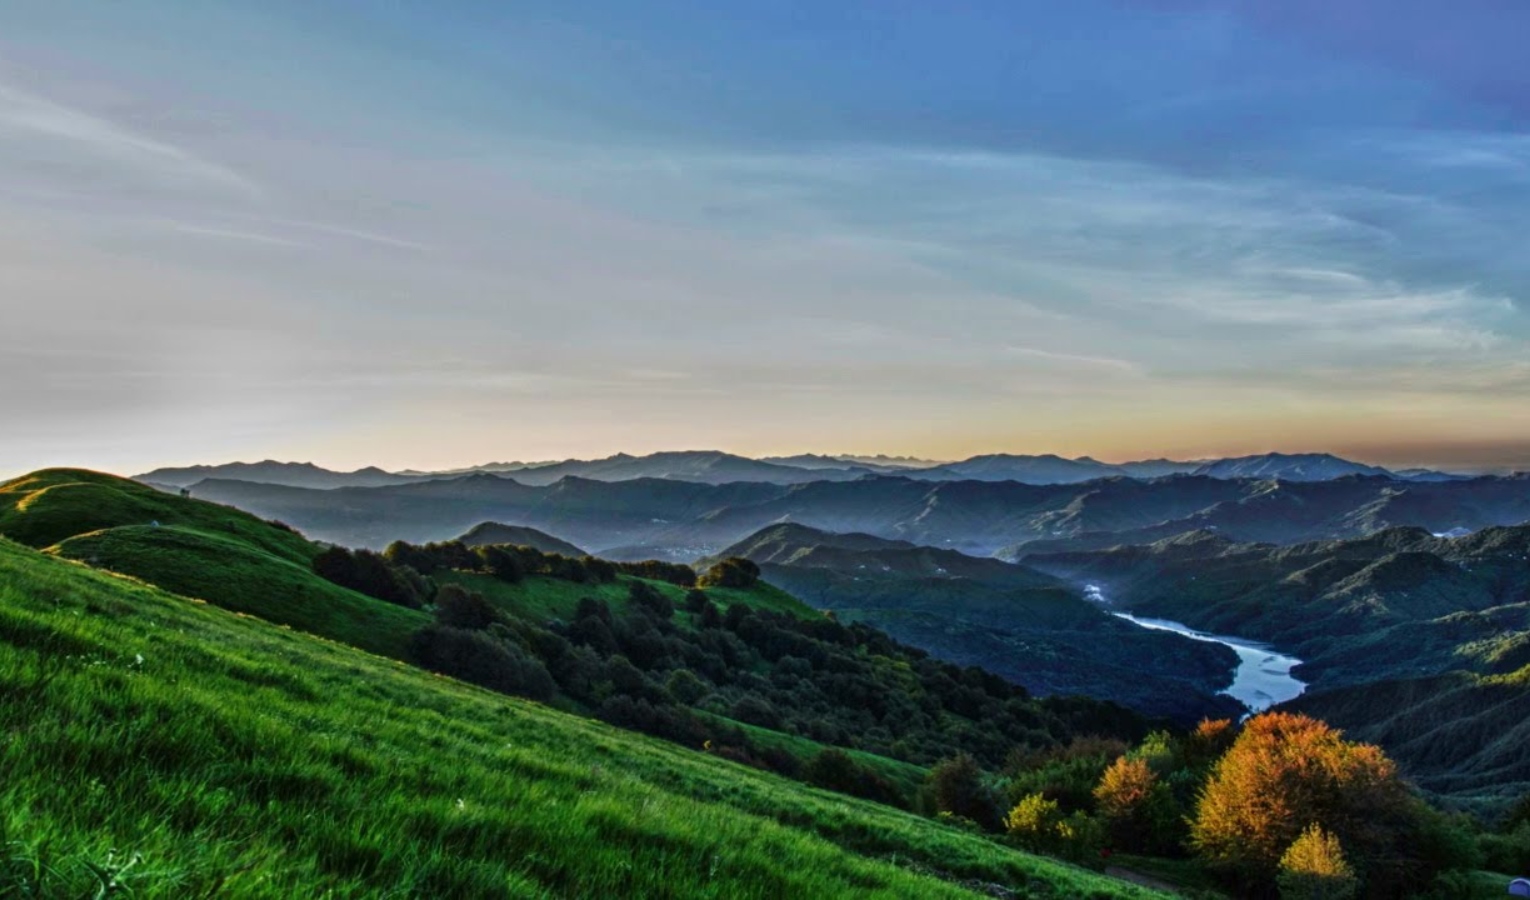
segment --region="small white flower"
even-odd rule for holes
[[[144,665],[145,659],[141,653],[139,654],[135,654],[135,665],[140,666]]]

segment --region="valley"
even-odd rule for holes
[[[1102,779],[1112,757],[1088,749],[1098,739],[1130,746],[1275,710],[1316,716],[1384,748],[1428,798],[1491,820],[1530,788],[1530,773],[1511,743],[1464,737],[1492,727],[1517,735],[1530,637],[1527,526],[1488,526],[1446,537],[1414,525],[1368,531],[1345,513],[1356,536],[1276,543],[1233,540],[1223,529],[1195,528],[1141,545],[1132,539],[1184,524],[1184,507],[1226,494],[1259,507],[1290,488],[1304,492],[1288,533],[1318,527],[1312,500],[1337,509],[1379,493],[1402,509],[1395,480],[1344,476],[1333,482],[1251,483],[1191,475],[1042,486],[1007,482],[928,483],[890,475],[798,485],[694,483],[662,478],[527,485],[484,473],[397,485],[319,488],[200,480],[188,493],[75,470],[47,470],[0,486],[0,535],[39,548],[53,565],[85,564],[246,617],[250,616],[509,694],[808,784],[905,810],[930,812],[932,778],[955,758],[1001,774],[1012,802],[1050,766],[1081,752],[1078,772]],[[1512,517],[1524,500],[1522,479],[1419,482],[1457,520],[1469,503],[1476,521]],[[1097,518],[1104,503],[1121,542],[1097,550],[1092,530],[1071,550],[1065,537],[1012,543],[1017,531],[1062,522],[1051,507],[1066,499],[1067,515]],[[643,558],[641,541],[603,560],[580,547],[659,533],[685,562]],[[304,526],[368,529],[372,550],[311,542]],[[799,512],[718,547],[716,539],[787,505]],[[1073,815],[1096,815],[1086,793],[1048,787]],[[1072,859],[1084,847],[1017,838],[1023,847]],[[873,524],[875,531],[837,531],[796,522],[797,515],[843,526]],[[961,813],[986,828],[1000,827],[994,806]],[[1236,519],[1219,499],[1206,514]],[[930,859],[918,871],[952,872]]]

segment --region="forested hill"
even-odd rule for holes
[[[835,534],[792,524],[771,526],[726,549],[720,556],[749,558],[760,566],[763,579],[844,620],[869,623],[902,641],[945,659],[990,670],[1041,694],[1080,694],[1112,700],[1190,725],[1205,717],[1236,716],[1242,712],[1235,700],[1215,694],[1230,683],[1237,656],[1226,647],[1132,625],[1085,600],[1077,588],[1029,567],[860,534]]]
[[[1318,715],[1356,736],[1385,746],[1421,785],[1479,809],[1498,809],[1530,787],[1530,761],[1525,756],[1525,712],[1530,709],[1530,525],[1489,528],[1460,537],[1442,537],[1419,528],[1394,528],[1355,540],[1311,542],[1288,547],[1235,543],[1209,531],[1191,534],[1145,546],[1026,557],[1029,563],[1061,577],[1096,584],[1117,608],[1179,620],[1204,630],[1270,641],[1307,662],[1296,671],[1312,688],[1291,706]]]
[[[1152,723],[1118,705],[1075,697],[1038,699],[994,674],[937,661],[865,625],[836,623],[756,578],[759,570],[728,560],[702,573],[671,563],[615,563],[507,545],[393,544],[384,553],[320,547],[287,528],[227,507],[162,493],[122,478],[72,470],[48,470],[0,486],[0,534],[194,598],[564,708],[810,780],[813,760],[827,747],[843,747],[862,759],[835,777],[839,787],[905,807],[915,805],[919,769],[961,752],[997,769],[1012,750],[1060,746],[1088,733],[1140,738]]]

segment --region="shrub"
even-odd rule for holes
[[[685,669],[677,669],[670,676],[665,684],[666,692],[676,701],[687,706],[693,706],[710,692],[710,687],[693,673]]]
[[[1094,791],[1099,817],[1113,847],[1134,852],[1148,852],[1162,855],[1173,853],[1177,848],[1180,836],[1179,815],[1168,786],[1161,782],[1144,757],[1119,757],[1105,772]]]
[[[1001,823],[996,797],[986,782],[983,772],[973,757],[964,752],[939,762],[932,770],[929,777],[937,809],[973,821],[988,830],[998,831]]]
[[[430,625],[411,638],[410,655],[421,666],[489,689],[545,701],[553,696],[557,686],[541,661],[528,656],[516,645],[483,631],[474,631],[439,625]]]
[[[1358,890],[1358,879],[1344,855],[1338,838],[1314,824],[1308,826],[1283,854],[1279,863],[1280,870],[1277,881],[1282,900],[1352,900]]]
[[[499,613],[489,601],[477,592],[470,592],[457,585],[449,584],[439,590],[436,597],[436,621],[445,627],[473,630],[485,629],[499,619]]]
[[[731,557],[709,567],[699,578],[697,582],[702,587],[747,588],[753,586],[759,579],[761,573],[757,564],[750,560],[739,557]]]
[[[1057,802],[1038,793],[1025,796],[1011,809],[1005,819],[1006,832],[1021,846],[1036,852],[1055,853],[1062,843],[1063,835],[1061,828],[1064,816]]]

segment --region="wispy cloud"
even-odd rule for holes
[[[1145,373],[1141,366],[1128,360],[1082,354],[1052,351],[1029,347],[1009,347],[1009,351],[1014,354],[1067,368],[1077,368],[1109,372],[1132,377],[1140,377]]]
[[[55,153],[77,154],[97,166],[116,166],[125,176],[174,185],[194,185],[228,191],[247,198],[258,197],[262,191],[256,183],[229,167],[213,162],[175,145],[150,138],[100,116],[53,101],[38,95],[0,82],[0,140],[25,153],[32,149],[34,162],[45,163],[56,158]]]

